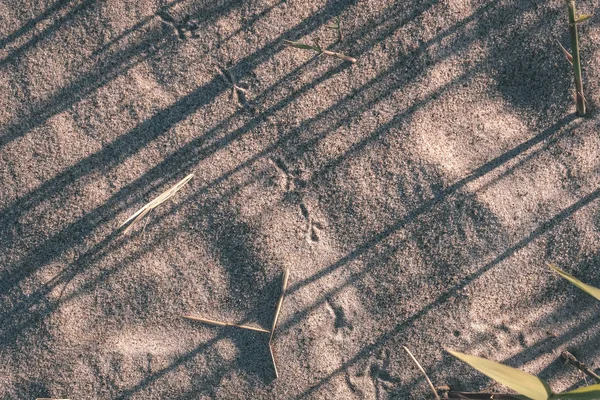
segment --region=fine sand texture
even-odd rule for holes
[[[567,9],[563,0],[308,0],[0,0],[0,399],[68,398],[75,399],[433,399],[422,374],[401,346],[409,347],[435,384],[467,391],[483,390],[493,382],[444,352],[449,348],[506,363],[547,379],[556,391],[586,384],[580,372],[560,361],[560,351],[568,350],[593,369],[600,367],[600,303],[551,273],[545,263],[552,262],[591,285],[600,287],[600,17],[579,26],[587,116],[575,117],[573,73],[557,42],[569,48]],[[271,343],[280,378],[275,378],[267,333],[185,319],[189,315],[270,330],[287,268],[290,280]],[[152,209],[126,233],[119,226],[137,211],[191,173],[194,177],[169,199]],[[284,40],[314,43],[358,59],[356,63],[285,46]],[[578,1],[580,12],[600,15],[598,1]],[[332,28],[339,18],[342,36]],[[509,391],[500,385],[488,390]]]

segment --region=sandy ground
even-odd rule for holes
[[[491,382],[443,352],[446,347],[486,357],[541,375],[557,390],[585,384],[580,374],[560,362],[560,350],[567,349],[594,368],[600,367],[600,305],[545,270],[546,262],[553,262],[591,284],[600,285],[600,140],[597,108],[600,104],[600,19],[592,19],[580,28],[589,116],[575,118],[570,69],[555,41],[568,45],[566,10],[563,1],[485,0],[219,1],[191,0],[87,1],[1,0],[0,17],[0,399],[63,397],[74,399],[202,399],[206,398],[417,399],[432,397],[423,377],[401,348],[408,345],[437,385],[448,384],[463,390],[481,390]],[[211,326],[182,319],[184,313],[270,328],[284,268],[290,269],[290,284],[273,344],[281,378],[275,380],[265,334]],[[127,236],[119,233],[118,225],[141,206],[193,171],[195,179]],[[283,40],[314,40],[359,59],[355,65],[283,46]],[[598,2],[587,0],[578,4],[582,12],[600,14]],[[336,32],[325,27],[341,18],[344,39],[336,43]]]

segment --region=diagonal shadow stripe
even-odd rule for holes
[[[0,40],[0,50],[5,48],[7,46],[12,42],[25,35],[36,27],[40,23],[44,20],[50,18],[53,14],[58,12],[70,3],[70,0],[58,0],[53,4],[37,16],[31,19],[24,24],[13,32]]]
[[[345,362],[339,367],[303,393],[299,398],[306,398],[314,393],[327,382],[340,373],[344,371],[349,367],[378,349],[402,331],[412,325],[416,321],[437,307],[446,302],[463,289],[470,283],[497,265],[511,257],[515,253],[524,248],[559,224],[563,222],[580,210],[591,203],[600,198],[600,189],[597,189],[582,198],[570,206],[564,209],[553,217],[543,223],[518,242],[497,256],[491,261],[481,267],[476,271],[469,274],[459,283],[444,292],[433,301],[386,333],[380,336],[372,343],[362,349],[349,360]],[[290,326],[294,325],[301,316],[298,316],[286,322],[280,329],[289,329]],[[355,281],[357,273],[351,280]]]

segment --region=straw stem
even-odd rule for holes
[[[417,366],[421,371],[425,377],[428,384],[434,393],[436,400],[440,400],[440,398],[435,388],[424,369],[406,346],[403,346],[404,349],[409,355]]]
[[[290,270],[286,269],[283,274],[282,287],[281,293],[277,304],[275,313],[271,329],[271,333],[269,342],[272,340],[278,319],[280,312],[287,287],[289,274],[289,271]]]
[[[568,7],[569,21],[569,28],[571,43],[571,52],[574,75],[575,83],[575,92],[577,115],[582,116],[586,114],[586,110],[585,99],[583,93],[582,73],[580,60],[579,49],[577,23],[575,0],[569,0],[567,3]]]
[[[119,226],[119,229],[126,225],[130,223],[123,233],[127,233],[146,215],[152,210],[157,207],[170,198],[175,194],[186,184],[190,181],[195,174],[191,173],[181,180],[176,184],[148,203],[138,210],[131,216]]]
[[[255,331],[263,333],[270,333],[270,331],[262,328],[245,325],[235,324],[236,323],[223,322],[205,318],[188,315],[183,315],[183,318],[201,322],[212,325],[226,327],[234,327],[249,330]]]

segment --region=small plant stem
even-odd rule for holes
[[[328,50],[322,49],[321,52],[326,55],[338,58],[345,61],[352,63],[354,63],[357,61],[354,57],[347,56],[341,53],[335,52]]]
[[[420,370],[423,374],[428,384],[432,390],[436,399],[440,400],[440,398],[434,386],[429,378],[427,374],[420,364],[414,356],[406,346],[403,346],[404,349],[409,355]]]
[[[569,21],[569,28],[571,43],[571,53],[573,60],[572,59],[575,80],[576,98],[576,105],[577,113],[580,117],[586,114],[586,110],[585,99],[583,93],[582,73],[580,60],[578,38],[577,20],[576,11],[575,0],[568,0],[567,5],[568,5]]]
[[[578,369],[585,374],[592,378],[596,383],[600,383],[600,376],[593,371],[585,364],[577,360],[571,353],[567,351],[563,351],[560,356],[567,361],[566,362],[572,365]]]

